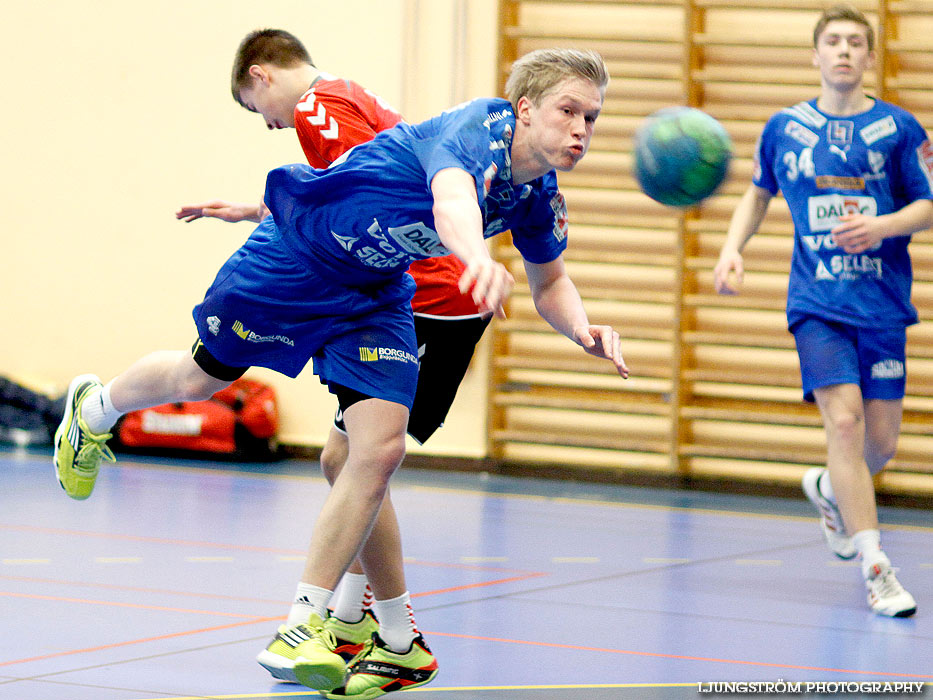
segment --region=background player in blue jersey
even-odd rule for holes
[[[803,490],[820,512],[822,530],[833,553],[846,560],[859,555],[872,610],[882,615],[911,616],[917,608],[913,597],[899,584],[886,554],[881,550],[872,474],[879,473],[894,454],[900,429],[905,382],[905,328],[919,320],[910,300],[912,276],[907,247],[912,234],[933,226],[933,149],[922,126],[907,111],[864,94],[863,75],[874,63],[874,32],[862,12],[843,4],[824,11],[814,30],[814,64],[821,70],[821,96],[780,111],[767,122],[757,148],[753,180],[734,213],[713,277],[719,293],[736,293],[730,273],[741,283],[744,271],[741,250],[760,225],[772,197],[780,190],[788,203],[796,230],[787,301],[788,325],[796,340],[806,400],[816,401],[822,415],[827,441],[827,467],[808,470],[803,477]]]
[[[264,200],[272,213],[223,267],[194,313],[199,337],[192,351],[150,353],[103,387],[94,375],[81,375],[70,384],[65,415],[56,436],[55,467],[65,492],[82,499],[91,494],[101,456],[112,458],[106,446],[107,431],[123,412],[174,401],[206,399],[255,364],[295,377],[312,358],[315,372],[338,397],[349,439],[349,455],[326,500],[314,528],[304,578],[311,622],[284,629],[279,635],[296,641],[294,671],[299,681],[332,697],[373,696],[430,682],[438,670],[435,659],[419,634],[404,650],[375,637],[348,670],[333,649],[333,637],[321,627],[333,589],[358,552],[371,581],[388,579],[402,567],[401,552],[368,553],[365,544],[392,475],[404,455],[406,425],[416,386],[418,363],[410,302],[414,284],[405,271],[412,260],[454,253],[467,265],[460,284],[482,308],[499,313],[513,282],[506,268],[492,259],[483,238],[508,229],[522,256],[535,305],[544,319],[591,354],[609,359],[623,378],[628,376],[617,333],[609,326],[591,324],[562,260],[567,234],[566,207],[556,185],[555,170],[570,171],[586,153],[604,97],[609,75],[601,58],[592,51],[538,50],[515,62],[507,84],[510,100],[480,98],[422,124],[397,126],[358,146],[325,171],[295,164],[270,172]]]

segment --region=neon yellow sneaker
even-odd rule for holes
[[[298,683],[318,691],[330,691],[338,687],[343,683],[346,672],[346,664],[343,658],[335,652],[336,642],[333,633],[326,629],[322,620],[317,614],[312,614],[307,625],[298,626],[308,633],[308,639],[301,642],[294,649],[294,673]]]
[[[96,375],[85,374],[74,378],[69,385],[64,416],[55,433],[55,439],[53,461],[58,479],[62,487],[69,496],[78,500],[84,500],[90,496],[95,484],[101,459],[116,463],[116,459],[105,442],[112,437],[110,433],[96,434],[91,432],[81,416],[80,409],[89,392],[103,386]]]
[[[354,623],[349,623],[332,615],[324,622],[324,629],[329,631],[334,635],[336,644],[335,652],[348,661],[361,652],[366,642],[370,641],[374,632],[378,632],[379,624],[371,611],[366,609],[361,620]]]
[[[317,690],[331,690],[342,684],[346,669],[344,659],[334,652],[335,644],[333,635],[324,628],[324,624],[318,615],[312,613],[307,624],[291,626],[280,626],[275,636],[265,649],[257,655],[257,662],[265,668],[274,678],[287,682],[304,684]],[[300,677],[296,672],[295,666],[298,659],[303,661],[305,668]],[[311,680],[319,685],[310,685]]]
[[[388,649],[377,633],[365,646],[362,652],[349,663],[345,686],[330,693],[324,693],[325,697],[334,700],[370,700],[389,692],[414,688],[427,684],[436,677],[438,670],[438,663],[420,634],[415,638],[407,652],[400,654]]]

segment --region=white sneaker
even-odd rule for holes
[[[865,582],[868,590],[868,602],[872,610],[877,614],[894,617],[908,617],[914,614],[917,608],[915,600],[902,586],[896,578],[894,569],[889,566],[885,567],[875,564],[870,570]]]
[[[821,528],[828,545],[835,555],[841,559],[848,560],[854,558],[858,553],[851,537],[847,536],[841,513],[836,504],[825,497],[819,490],[819,479],[825,471],[825,468],[815,467],[806,471],[802,479],[802,488],[807,497],[820,513],[821,517]]]

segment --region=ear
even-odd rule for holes
[[[818,53],[816,48],[814,47],[811,53],[811,61],[813,66],[819,68],[820,66]]]
[[[248,74],[256,80],[265,85],[268,85],[270,81],[270,74],[264,67],[258,64],[254,64],[249,67]]]
[[[531,112],[534,106],[527,96],[522,96],[518,102],[515,111],[516,120],[527,126],[530,122]]]

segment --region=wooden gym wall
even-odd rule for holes
[[[538,318],[527,290],[520,259],[507,241],[496,242],[496,255],[509,263],[517,282],[507,321],[495,323],[490,378],[489,455],[503,462],[548,464],[571,470],[579,467],[790,484],[798,481],[804,469],[824,461],[824,437],[817,409],[802,402],[797,358],[783,313],[792,242],[792,222],[783,198],[774,199],[760,231],[745,248],[746,279],[741,296],[716,295],[711,276],[732,210],[750,181],[753,146],[768,117],[781,108],[817,95],[820,74],[811,63],[811,29],[826,3],[809,0],[678,0],[611,2],[568,0],[500,0],[502,79],[515,58],[538,47],[563,46],[594,48],[605,57],[613,78],[588,156],[574,172],[559,176],[571,215],[570,246],[565,259],[594,322],[609,322],[621,331],[623,354],[634,376],[625,382],[613,374],[611,364],[588,357]],[[699,107],[721,120],[735,142],[735,157],[728,182],[704,207],[683,213],[655,204],[639,191],[632,175],[632,135],[645,116],[662,107],[682,104]],[[923,321],[908,331],[908,383],[902,434],[896,456],[877,484],[880,492],[933,494],[933,231],[915,235],[911,248],[915,269],[914,300]],[[913,112],[930,132],[933,124],[933,4],[928,1],[868,0],[854,3],[880,27],[877,70],[867,80],[868,90]]]

